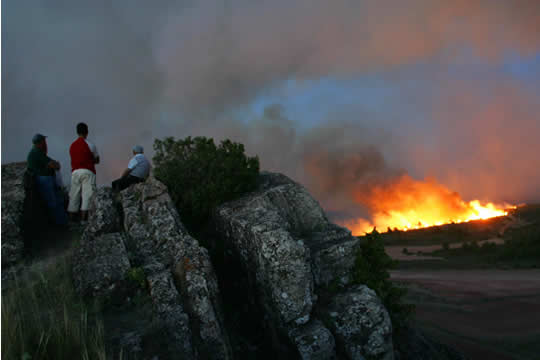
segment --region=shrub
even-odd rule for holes
[[[480,248],[481,248],[482,251],[486,253],[496,251],[497,247],[497,246],[495,243],[491,242],[486,242],[482,244]]]
[[[355,261],[355,265],[353,271],[353,282],[359,284],[365,284],[377,293],[388,311],[395,329],[399,330],[406,325],[414,309],[414,305],[405,304],[403,299],[406,293],[406,289],[395,285],[391,282],[388,270],[394,267],[397,262],[391,259],[386,253],[384,249],[384,243],[379,237],[377,232],[374,231],[361,239],[361,243]]]
[[[505,235],[505,242],[500,248],[498,256],[498,260],[521,260],[525,259],[535,261],[540,264],[540,224],[533,224],[519,229],[513,229],[506,234]]]
[[[247,157],[244,153],[244,145],[224,139],[217,147],[212,138],[200,137],[188,137],[182,140],[176,140],[172,137],[168,137],[163,140],[156,139],[154,144],[155,154],[153,158],[155,169],[155,176],[167,186],[185,225],[194,232],[200,231],[208,219],[213,208],[223,203],[255,189],[259,171],[259,161],[257,157]]]
[[[147,281],[146,276],[143,269],[139,267],[132,267],[127,271],[126,275],[126,279],[130,282],[134,284],[138,287],[142,289],[146,289],[147,285]]]
[[[103,324],[95,314],[98,309],[90,309],[81,298],[76,295],[71,282],[71,270],[68,262],[63,260],[49,266],[45,269],[36,269],[23,279],[17,279],[15,287],[2,293],[2,359],[106,359]]]

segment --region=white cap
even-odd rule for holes
[[[135,145],[132,149],[133,152],[136,153],[143,153],[144,151],[143,147],[139,145]]]

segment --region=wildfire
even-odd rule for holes
[[[341,223],[350,229],[354,235],[361,235],[370,231],[375,227],[380,231],[385,231],[389,228],[403,230],[415,229],[454,222],[458,223],[507,215],[508,209],[516,207],[506,204],[481,203],[477,200],[466,202],[455,192],[438,183],[433,179],[427,179],[423,181],[416,181],[406,174],[389,183],[374,186],[368,191],[359,191],[354,195],[355,201],[370,208],[372,215],[372,222],[362,218]]]

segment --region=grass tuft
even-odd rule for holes
[[[71,265],[68,258],[61,258],[50,264],[46,265],[34,265],[23,277],[15,279],[14,287],[2,293],[2,317],[1,321],[2,359],[30,359],[34,360],[43,359],[106,359],[103,322],[99,318],[97,305],[88,305],[75,293],[71,279]]]

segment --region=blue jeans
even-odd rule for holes
[[[68,220],[67,215],[64,208],[64,199],[61,193],[57,191],[55,177],[53,176],[36,176],[36,181],[38,186],[39,192],[42,198],[45,202],[53,218],[54,222],[58,225],[62,225],[66,224]]]

